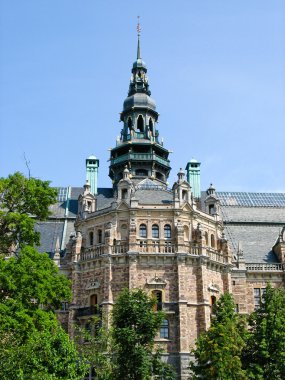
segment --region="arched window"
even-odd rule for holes
[[[141,224],[139,228],[139,236],[142,238],[146,238],[147,236],[147,228],[145,224]]]
[[[152,238],[159,238],[159,226],[155,224],[152,226]]]
[[[187,201],[187,190],[182,190],[182,199],[186,201]]]
[[[167,224],[167,225],[164,226],[164,236],[166,239],[170,239],[171,237],[171,226]]]
[[[156,300],[156,304],[153,306],[153,310],[156,311],[161,310],[162,308],[162,291],[158,290],[154,290],[153,292],[152,290],[152,295],[155,299]]]
[[[92,231],[90,232],[89,233],[89,244],[91,247],[94,243],[94,235]]]
[[[149,120],[149,128],[153,135],[153,122],[151,117]]]
[[[213,234],[211,234],[211,247],[214,248],[215,248],[215,239]]]
[[[164,319],[161,324],[160,329],[160,338],[169,339],[169,321],[166,319]]]
[[[205,232],[205,243],[207,247],[209,243],[208,234],[209,233]]]
[[[139,115],[138,119],[137,120],[137,130],[142,133],[143,131],[144,133],[144,121],[142,115]]]
[[[128,130],[131,131],[132,127],[132,120],[130,116],[128,119]]]
[[[103,238],[102,234],[103,236],[102,231],[100,228],[98,231],[98,244],[102,244],[102,239],[103,241],[102,236]]]

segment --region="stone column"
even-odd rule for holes
[[[104,267],[103,268],[104,274],[103,281],[104,281],[102,285],[103,289],[102,288],[103,295],[102,310],[104,322],[109,326],[110,324],[110,313],[112,309],[113,305],[112,281],[112,256],[108,255],[106,255],[103,259],[103,263]]]
[[[200,256],[197,271],[196,283],[197,289],[197,300],[198,304],[197,308],[198,320],[197,326],[198,330],[198,334],[203,331],[204,331],[209,327],[210,323],[210,303],[208,291],[207,287],[208,281],[208,271],[207,269],[208,257],[204,256]]]
[[[128,256],[129,272],[129,289],[133,289],[133,288],[137,287],[137,265],[138,253],[136,252],[128,252]]]
[[[187,280],[186,253],[177,253],[177,268],[178,290],[178,341],[179,363],[180,368],[181,380],[185,380],[189,379],[189,362],[190,358],[189,347],[189,338],[188,340],[189,332],[187,298],[187,286],[186,288]]]

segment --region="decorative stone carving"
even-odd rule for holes
[[[163,288],[167,285],[166,281],[161,278],[160,278],[155,275],[155,277],[151,278],[152,279],[146,281],[146,285],[150,287],[156,287]]]
[[[220,291],[220,287],[218,285],[214,284],[210,284],[208,288],[208,289],[210,292],[219,293]]]
[[[94,279],[92,280],[90,280],[87,284],[85,288],[87,290],[96,289],[100,288],[100,284],[99,281],[98,281]]]

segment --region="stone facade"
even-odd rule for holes
[[[136,200],[133,206],[131,198],[112,203],[111,208],[104,212],[96,211],[80,213],[75,225],[77,234],[71,238],[62,267],[72,280],[73,300],[69,317],[69,332],[73,331],[74,324],[84,324],[92,314],[92,296],[96,294],[96,301],[105,314],[109,312],[122,288],[141,288],[151,295],[160,294],[159,306],[165,311],[169,325],[169,338],[158,337],[157,341],[169,355],[168,360],[174,363],[185,379],[187,378],[187,368],[189,361],[189,352],[199,333],[209,327],[212,303],[223,292],[232,288],[230,276],[232,265],[231,253],[223,234],[223,225],[218,215],[209,215],[196,208],[195,202],[190,203],[186,200],[163,204],[141,204],[134,187],[133,196]],[[85,192],[82,199],[91,197],[90,193]],[[180,190],[181,184],[176,183],[175,189]],[[152,226],[158,226],[158,230]]]

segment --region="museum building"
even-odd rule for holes
[[[109,315],[120,291],[124,288],[141,288],[157,299],[157,308],[165,311],[165,318],[155,341],[163,348],[165,360],[176,367],[179,379],[188,380],[190,352],[198,335],[210,326],[213,305],[225,290],[234,294],[237,312],[244,314],[250,313],[259,305],[262,294],[269,280],[274,287],[284,286],[285,254],[285,193],[218,192],[211,184],[205,192],[200,190],[200,162],[192,158],[177,174],[177,181],[169,189],[168,180],[170,169],[169,151],[159,137],[157,106],[151,95],[146,66],[141,57],[140,42],[138,38],[137,57],[133,65],[128,95],[124,102],[120,118],[123,126],[120,135],[110,153],[109,177],[112,181],[112,188],[100,188],[98,182],[99,161],[94,155],[86,158],[86,182],[83,188],[76,187],[60,188],[57,203],[51,207],[52,214],[48,221],[39,223],[38,228],[41,233],[41,250],[49,253],[60,268],[72,281],[73,300],[71,304],[63,304],[63,309],[58,316],[72,337],[75,325],[85,326],[98,311]]]

